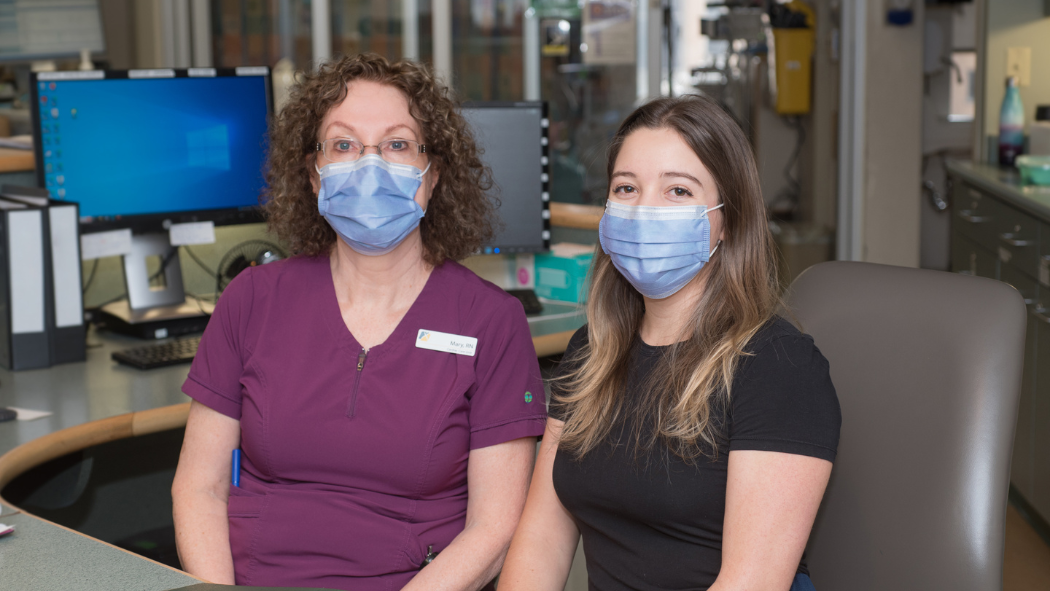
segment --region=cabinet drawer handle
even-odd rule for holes
[[[1050,310],[1045,309],[1047,308],[1038,307],[1031,312],[1036,318],[1045,323],[1050,324],[1050,317],[1047,316],[1046,313],[1050,312]]]
[[[975,215],[969,210],[963,210],[958,212],[958,217],[968,222],[973,223],[982,223],[987,222],[991,219],[987,216],[983,216]]]
[[[1018,247],[1029,246],[1035,243],[1031,240],[1015,239],[1012,234],[1008,233],[1004,233],[999,236],[1000,240],[1005,243],[1011,246]]]

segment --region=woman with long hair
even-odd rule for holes
[[[608,153],[609,191],[587,305],[588,324],[573,336],[553,384],[549,416],[526,506],[501,577],[500,591],[563,589],[581,533],[591,589],[606,591],[626,589],[796,590],[811,589],[803,553],[836,453],[841,415],[826,361],[809,337],[776,314],[779,303],[775,255],[751,147],[740,128],[720,106],[703,97],[658,98],[636,110],[621,125]]]

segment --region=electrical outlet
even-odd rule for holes
[[[1031,66],[1031,47],[1011,47],[1007,49],[1007,55],[1006,76],[1017,76],[1019,86],[1027,86],[1030,84]]]

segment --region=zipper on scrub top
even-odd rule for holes
[[[362,374],[367,356],[368,350],[364,348],[362,348],[358,356],[355,378],[348,411],[347,416],[353,419],[356,409],[356,402]]]

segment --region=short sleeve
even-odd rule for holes
[[[524,437],[543,435],[546,415],[544,390],[538,362],[525,314],[517,300],[505,299],[487,321],[479,336],[475,368],[476,382],[470,395],[470,449],[477,449]]]
[[[584,325],[574,333],[569,342],[558,366],[550,382],[551,392],[551,397],[548,409],[548,415],[553,418],[564,422],[567,417],[563,401],[566,394],[563,384],[565,377],[571,374],[580,364],[579,352],[588,344],[588,326]]]
[[[182,391],[195,400],[224,415],[239,420],[241,415],[241,379],[245,364],[244,338],[252,307],[254,292],[250,268],[239,274],[224,290],[209,321],[202,337],[188,376],[182,387]]]
[[[777,337],[755,350],[753,355],[742,360],[741,369],[731,391],[731,407],[730,450],[750,450],[773,451],[803,455],[834,461],[837,449],[841,419],[839,404],[830,376],[828,363],[809,336],[797,333]]]

